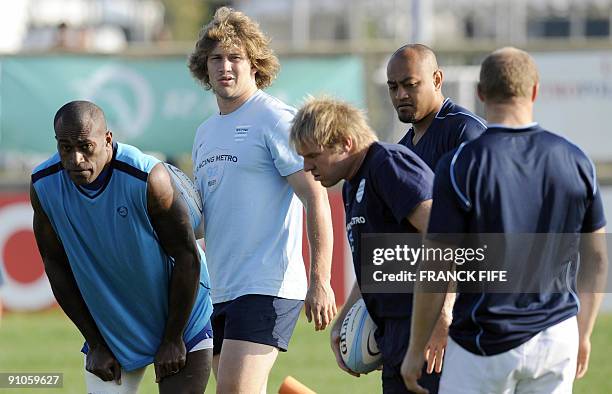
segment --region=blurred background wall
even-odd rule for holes
[[[200,29],[220,5],[230,5],[252,16],[272,39],[271,44],[281,59],[281,73],[269,92],[297,107],[307,94],[331,94],[366,109],[371,122],[382,140],[397,142],[409,126],[398,122],[387,95],[385,66],[390,54],[404,43],[419,42],[432,46],[445,73],[444,94],[482,115],[482,108],[475,95],[480,60],[491,50],[509,44],[531,51],[541,71],[541,92],[536,105],[536,118],[544,127],[563,134],[582,147],[596,163],[608,218],[612,218],[612,133],[606,117],[612,109],[612,0],[246,0],[224,1],[167,0],[16,0],[0,2],[0,267],[6,283],[0,290],[0,295],[9,309],[37,309],[48,306],[53,300],[33,238],[27,188],[31,169],[55,151],[51,118],[63,103],[76,99],[91,99],[103,107],[116,138],[173,162],[190,174],[191,145],[196,127],[217,108],[214,98],[192,79],[185,64]],[[352,270],[345,251],[342,206],[335,206],[335,288],[340,295],[352,280]],[[337,194],[332,191],[332,202],[341,204]]]

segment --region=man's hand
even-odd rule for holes
[[[337,312],[334,293],[329,282],[313,280],[312,279],[305,299],[305,312],[308,322],[314,321],[315,329],[316,331],[323,330],[331,323]]]
[[[166,377],[177,373],[185,366],[186,360],[186,348],[182,338],[180,337],[174,341],[163,341],[156,354],[154,361],[154,366],[156,378],[156,383],[161,382]]]
[[[121,366],[112,353],[106,345],[98,345],[90,347],[86,357],[86,370],[97,376],[104,381],[109,381],[114,380],[119,386],[121,383]]]
[[[428,390],[425,389],[418,384],[417,380],[421,377],[422,367],[425,361],[424,352],[420,350],[416,352],[409,348],[402,363],[400,372],[407,389],[417,394],[428,394]]]
[[[330,336],[331,348],[334,355],[336,359],[337,364],[339,368],[351,375],[356,377],[360,377],[360,374],[354,372],[348,369],[343,360],[341,355],[340,348],[340,324],[336,324],[338,325],[333,326],[331,330]]]
[[[442,314],[435,325],[434,329],[425,349],[424,355],[427,362],[427,373],[431,374],[435,370],[436,373],[441,373],[445,349],[447,345],[450,320],[448,319]]]
[[[590,338],[581,338],[579,341],[579,345],[578,352],[576,373],[575,378],[580,379],[585,375],[588,369],[588,366],[591,348]]]

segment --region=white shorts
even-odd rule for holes
[[[524,344],[503,353],[491,356],[480,356],[467,351],[450,338],[446,349],[439,393],[483,394],[494,393],[504,394],[535,393],[571,393],[576,370],[578,347],[578,329],[575,315],[539,333]]]
[[[146,366],[139,369],[127,372],[122,367],[121,374],[121,385],[117,385],[115,381],[104,381],[97,376],[85,370],[85,381],[88,394],[134,394],[138,392],[138,388],[146,370]],[[205,338],[194,346],[189,352],[194,352],[200,350],[213,348],[213,338]]]

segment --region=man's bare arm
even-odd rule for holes
[[[333,235],[330,206],[325,188],[315,181],[311,173],[307,173],[302,170],[288,176],[287,180],[305,206],[308,236],[310,247],[310,283],[305,302],[305,312],[309,322],[314,319],[315,330],[323,330],[330,324],[337,312],[334,293],[330,285],[333,242]]]
[[[608,268],[608,261],[605,228],[602,228],[590,234],[582,234],[580,247],[581,259],[581,265],[578,274],[578,294],[580,302],[580,310],[577,316],[579,335],[579,348],[576,372],[576,378],[580,379],[586,374],[588,367],[591,346],[590,339],[605,290]]]
[[[180,192],[176,190],[169,174],[161,162],[153,168],[149,175],[147,185],[147,208],[151,221],[162,247],[167,254],[173,258],[174,264],[169,286],[169,309],[163,339],[155,357],[156,381],[161,381],[164,377],[177,372],[184,367],[186,360],[186,350],[183,338],[183,332],[186,326],[194,304],[198,289],[201,262],[187,208],[180,196]]]
[[[89,346],[89,351],[87,356],[86,369],[106,381],[114,380],[120,381],[121,368],[99,331],[91,314],[83,299],[70,266],[65,250],[41,205],[33,185],[30,188],[30,198],[34,212],[33,227],[36,240],[54,296],[62,309],[83,335]]]

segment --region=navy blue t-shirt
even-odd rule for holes
[[[554,233],[558,234],[592,232],[605,226],[602,201],[597,185],[594,165],[580,149],[565,139],[534,124],[518,129],[495,126],[488,129],[477,139],[464,144],[441,159],[436,169],[432,208],[428,230],[430,239],[445,240],[444,233]],[[473,353],[483,355],[499,354],[521,345],[541,331],[575,315],[578,310],[578,299],[570,287],[561,293],[518,294],[459,294],[454,307],[450,336],[463,347]]]
[[[414,152],[434,171],[438,161],[446,153],[455,149],[463,142],[472,140],[480,136],[486,128],[485,122],[467,109],[455,104],[448,98],[447,98],[425,133],[415,146],[413,143],[414,131],[412,127],[399,142]]]
[[[417,231],[406,218],[421,202],[431,199],[433,183],[433,173],[421,159],[405,147],[400,145],[375,142],[371,145],[359,170],[351,180],[344,183],[343,190],[343,199],[345,206],[347,237],[351,248],[354,266],[358,284],[361,286],[361,235],[369,233],[409,233]],[[383,318],[401,318],[411,316],[412,298],[410,294],[394,294],[366,293],[362,295],[369,313],[375,322]]]

